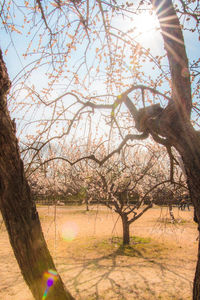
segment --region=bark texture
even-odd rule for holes
[[[7,106],[7,93],[10,87],[10,83],[5,65],[0,51],[0,209],[8,232],[11,245],[25,281],[29,287],[35,299],[41,300],[46,287],[46,282],[43,278],[43,273],[49,269],[56,270],[55,266],[46,244],[42,231],[40,222],[35,204],[32,198],[30,189],[24,174],[23,162],[20,158],[18,143],[15,133],[15,124],[10,118]],[[50,289],[48,295],[48,300],[65,300],[74,299],[65,288],[60,276],[56,283]]]

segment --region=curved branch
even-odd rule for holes
[[[147,90],[154,94],[155,94],[159,95],[163,97],[169,101],[172,101],[172,98],[169,97],[163,93],[154,88],[148,86],[142,85],[132,85],[127,91],[122,94],[123,95],[127,95],[133,91],[139,89],[142,91]]]
[[[43,165],[44,165],[51,161],[58,160],[62,160],[70,164],[71,166],[83,160],[88,159],[95,161],[99,166],[101,166],[110,158],[116,153],[120,153],[121,150],[128,140],[132,140],[131,141],[135,139],[140,140],[145,139],[149,136],[145,133],[144,133],[140,135],[135,135],[131,134],[127,135],[118,147],[118,148],[114,150],[106,156],[101,160],[100,160],[93,154],[88,156],[84,156],[74,161],[73,162],[61,156],[57,156],[46,160],[44,162],[40,163],[40,165],[33,169],[28,175],[29,176],[32,174]],[[38,152],[52,139],[50,139],[39,148],[38,151]],[[32,165],[29,165],[26,172],[27,174],[30,169],[30,167]],[[34,157],[36,156],[35,154]]]
[[[118,148],[114,150],[110,153],[102,160],[101,159],[100,165],[103,165],[105,162],[106,161],[116,153],[120,153],[120,152],[124,146],[127,142],[129,140],[133,141],[134,139],[138,140],[142,140],[147,138],[148,137],[148,133],[142,133],[141,135],[137,135],[131,134],[126,135],[122,142],[121,143],[118,147]]]
[[[130,225],[132,223],[142,216],[146,211],[152,207],[152,203],[150,204],[143,209],[139,214],[133,216],[133,218],[131,218],[128,222]]]
[[[115,102],[114,100],[113,104],[96,104],[90,101],[85,102],[81,101],[78,97],[75,98],[78,98],[77,101],[85,106],[88,106],[94,109],[114,109],[119,105],[117,104],[123,103],[126,105],[133,116],[134,118],[137,114],[137,110],[135,106],[128,96],[128,94],[129,94],[135,90],[139,89],[142,91],[147,90],[151,92],[152,94],[156,94],[163,97],[164,98],[170,102],[172,102],[172,98],[169,97],[163,93],[154,88],[143,85],[132,85],[132,86],[120,95],[117,96]],[[72,95],[75,96],[75,94]]]

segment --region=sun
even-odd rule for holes
[[[119,28],[118,29],[125,34],[127,34],[132,37],[135,41],[140,43],[144,46],[148,46],[149,43],[154,42],[156,43],[160,35],[160,28],[158,19],[154,11],[146,9],[145,9],[136,14],[132,14],[131,17],[125,17],[119,16],[114,19],[114,21],[113,25],[115,29]]]
[[[138,15],[135,15],[132,21],[133,24],[131,25],[135,27],[135,32],[139,35],[137,36],[141,36],[141,38],[147,38],[151,37],[152,38],[159,30],[159,23],[157,18],[155,14],[151,11],[145,11]]]

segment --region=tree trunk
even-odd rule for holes
[[[170,204],[168,205],[169,209],[169,212],[171,220],[171,223],[175,224],[174,223],[176,222],[173,211],[173,207],[172,204]]]
[[[123,213],[120,215],[121,217],[123,228],[123,245],[129,245],[130,243],[130,225],[128,221],[128,217],[127,214]]]
[[[89,202],[87,196],[85,200],[86,208],[87,213],[89,210]]]
[[[35,203],[32,198],[30,189],[24,174],[23,162],[20,158],[18,143],[15,134],[15,123],[11,121],[7,107],[7,94],[10,84],[5,65],[2,56],[0,51],[0,208],[8,233],[11,245],[23,276],[33,295],[36,300],[41,300],[47,284],[43,278],[44,272],[50,269],[56,270],[55,266],[46,244],[42,231]],[[48,300],[61,300],[74,299],[66,289],[61,279],[58,275],[58,281],[49,289],[48,296]]]
[[[200,139],[199,134],[196,132],[193,134],[195,138],[191,139],[191,143],[193,151],[188,152],[184,150],[182,157],[187,176],[187,182],[190,194],[191,199],[194,206],[194,220],[198,225],[199,237],[200,235]],[[199,241],[198,253],[197,260],[198,258],[197,263],[194,281],[193,290],[193,300],[200,300],[200,239]],[[190,134],[191,138],[192,134]],[[196,138],[195,136],[196,133]]]
[[[187,177],[187,182],[190,194],[191,200],[194,206],[194,219],[198,224],[198,229],[200,232],[200,137],[199,132],[195,131],[190,122],[190,116],[192,105],[191,86],[189,72],[188,61],[182,32],[180,24],[171,0],[151,0],[159,20],[163,39],[169,62],[171,77],[172,101],[163,111],[158,122],[152,126],[149,127],[150,131],[155,130],[157,134],[166,138],[168,145],[174,146],[180,154],[182,158]],[[194,281],[193,294],[193,300],[200,300],[200,245],[198,251],[198,259]]]
[[[200,298],[200,275],[199,277],[200,271],[200,236],[199,234],[199,238],[198,240],[199,244],[198,249],[198,257],[196,269],[194,281],[193,288],[193,300],[199,300]]]

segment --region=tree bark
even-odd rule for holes
[[[130,243],[130,225],[128,221],[128,217],[127,214],[123,213],[120,215],[121,217],[123,229],[123,245],[129,245]]]
[[[24,174],[23,162],[20,158],[18,143],[15,133],[15,123],[11,121],[7,107],[7,93],[10,87],[10,83],[2,55],[0,51],[0,208],[8,233],[11,245],[23,276],[33,295],[36,300],[41,300],[46,287],[46,283],[43,278],[44,272],[50,269],[56,270],[53,260],[48,250],[42,231],[35,203],[32,198],[30,189]],[[65,288],[59,275],[58,279],[48,293],[48,300],[65,300],[74,299]]]
[[[187,176],[187,182],[190,194],[191,199],[194,206],[194,220],[198,225],[199,237],[200,235],[200,139],[198,134],[196,132],[197,136],[193,141],[193,152],[187,152],[183,153],[183,156],[182,156]],[[197,263],[193,287],[193,300],[199,300],[200,298],[200,239],[198,240],[199,244],[198,249]]]
[[[197,300],[200,299],[200,275],[199,277],[200,271],[200,241],[199,241],[198,252],[198,257],[197,262],[195,275],[193,287],[193,300]],[[199,239],[197,239],[200,240],[200,236],[199,234]]]

